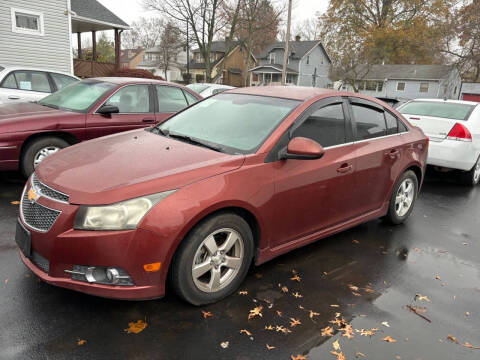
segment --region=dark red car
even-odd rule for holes
[[[24,263],[37,275],[48,283],[100,296],[124,299],[144,299],[164,296],[167,274],[177,293],[191,304],[204,304],[216,301],[233,292],[242,282],[252,261],[260,264],[288,251],[372,219],[384,216],[395,224],[401,223],[410,215],[422,181],[426,162],[428,142],[421,130],[412,126],[395,110],[373,98],[350,93],[299,87],[257,87],[230,90],[206,99],[180,112],[156,127],[122,133],[72,146],[46,159],[29,179],[22,196],[16,238]]]
[[[188,89],[179,85],[157,80],[133,78],[94,78],[75,83],[35,103],[8,104],[0,106],[0,170],[21,170],[25,176],[29,176],[37,165],[46,157],[67,146],[86,140],[123,131],[150,126],[163,121],[174,113],[201,99],[199,95]]]

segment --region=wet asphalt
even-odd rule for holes
[[[480,349],[471,349],[468,345],[480,347],[480,189],[464,187],[442,176],[429,175],[411,217],[405,225],[389,226],[379,220],[374,220],[280,257],[252,270],[240,289],[242,293],[233,295],[219,303],[204,307],[194,307],[181,301],[170,292],[164,299],[145,301],[119,301],[99,298],[51,286],[39,280],[21,263],[14,240],[15,222],[19,207],[11,202],[19,199],[24,180],[16,173],[0,173],[0,359],[289,359],[300,354],[309,359],[337,359],[331,351],[343,354],[348,359],[453,359],[480,359]],[[145,321],[147,325],[139,334],[125,332],[131,322]],[[262,306],[261,314],[248,320],[249,310]],[[292,327],[291,318],[302,323]],[[407,309],[407,304],[417,310],[418,314]],[[205,318],[203,311],[212,314]]]

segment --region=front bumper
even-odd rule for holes
[[[442,167],[468,171],[475,165],[479,155],[479,151],[474,146],[472,142],[468,142],[444,139],[442,142],[430,141],[428,153],[427,164]]]

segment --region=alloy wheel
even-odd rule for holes
[[[480,178],[480,159],[479,159],[476,164],[475,167],[473,177],[474,184],[477,184],[479,182]]]
[[[34,159],[34,168],[38,166],[45,158],[55,153],[60,150],[60,148],[56,146],[48,146],[41,149],[35,154]]]
[[[236,277],[239,272],[243,262],[244,254],[244,241],[242,237],[236,230],[229,228],[223,228],[213,232],[204,239],[197,250],[194,257],[192,267],[192,275],[195,286],[203,292],[212,293],[219,291],[229,285]]]
[[[411,179],[407,178],[402,182],[397,191],[395,202],[395,208],[396,214],[400,217],[405,216],[408,212],[414,200],[415,194],[415,185]]]

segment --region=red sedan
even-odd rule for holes
[[[37,102],[0,105],[0,170],[21,170],[25,176],[29,176],[43,159],[63,148],[79,142],[114,133],[150,126],[163,121],[174,113],[201,99],[199,95],[188,89],[179,85],[156,80],[132,78],[96,78],[75,83]]]
[[[356,94],[311,88],[257,87],[230,90],[206,99],[173,116],[159,126],[127,132],[73,146],[46,159],[29,179],[22,197],[16,237],[24,263],[37,275],[48,283],[100,296],[124,299],[143,299],[163,296],[168,275],[176,292],[188,302],[199,305],[214,302],[232,293],[242,282],[252,261],[260,264],[288,251],[375,218],[384,217],[396,224],[403,223],[411,213],[423,178],[429,142],[420,129],[412,126],[394,109],[376,99]]]

